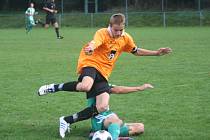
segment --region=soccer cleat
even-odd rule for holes
[[[65,136],[66,131],[70,132],[69,124],[64,120],[64,116],[63,116],[59,118],[60,123],[59,126],[59,132],[61,137],[64,138]]]
[[[54,85],[56,84],[52,83],[54,84],[45,85],[41,86],[38,91],[38,95],[41,96],[45,95],[49,93],[54,93],[55,91]]]
[[[61,36],[58,36],[57,39],[63,39],[65,37]]]

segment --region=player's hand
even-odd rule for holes
[[[159,48],[161,49],[157,50],[157,55],[159,56],[171,53],[172,51],[172,49],[170,48]]]
[[[86,55],[92,55],[94,48],[94,44],[93,43],[89,43],[88,45],[84,47],[84,51]]]
[[[53,13],[58,13],[58,11],[57,10],[53,10]]]
[[[142,86],[144,91],[146,89],[154,88],[151,84],[143,84]]]

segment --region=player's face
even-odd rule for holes
[[[32,4],[31,2],[30,7],[32,7],[33,9],[34,5],[33,2]]]
[[[112,33],[114,38],[117,38],[121,36],[123,32],[124,28],[124,24],[119,25],[117,24],[113,24],[111,28]]]

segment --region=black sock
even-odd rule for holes
[[[61,36],[59,34],[59,28],[57,27],[56,26],[55,30],[57,37]]]
[[[55,85],[54,88],[55,86],[55,92],[60,91],[77,91],[76,88],[76,87],[78,83],[78,81],[74,81],[72,82],[64,83]]]
[[[64,120],[68,123],[72,124],[79,121],[86,120],[98,114],[98,112],[96,106],[90,106],[92,107],[88,107],[81,111],[70,116],[64,117]]]

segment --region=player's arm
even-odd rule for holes
[[[30,16],[31,16],[30,11],[28,8],[25,12],[25,15]]]
[[[137,56],[159,56],[171,53],[172,51],[172,49],[170,48],[161,48],[157,50],[150,50],[139,48],[137,48],[135,52],[133,54]]]
[[[46,8],[48,7],[43,7],[43,10],[53,13],[57,13],[57,10]]]
[[[138,48],[135,44],[133,38],[128,34],[126,34],[127,36],[126,35],[127,39],[126,37],[127,44],[125,49],[124,50],[124,51],[129,52],[130,52],[135,55],[138,56],[159,56],[171,53],[172,51],[172,49],[170,48],[161,48],[157,50],[149,50],[141,48]]]
[[[143,84],[143,85],[131,87],[127,86],[112,86],[111,89],[111,93],[114,94],[124,94],[140,91],[142,91],[146,89],[155,88],[150,84]]]
[[[97,31],[94,36],[93,40],[90,42],[88,44],[84,49],[85,54],[90,55],[93,53],[94,49],[95,49],[101,45],[102,44],[103,44],[104,37],[100,31]]]

